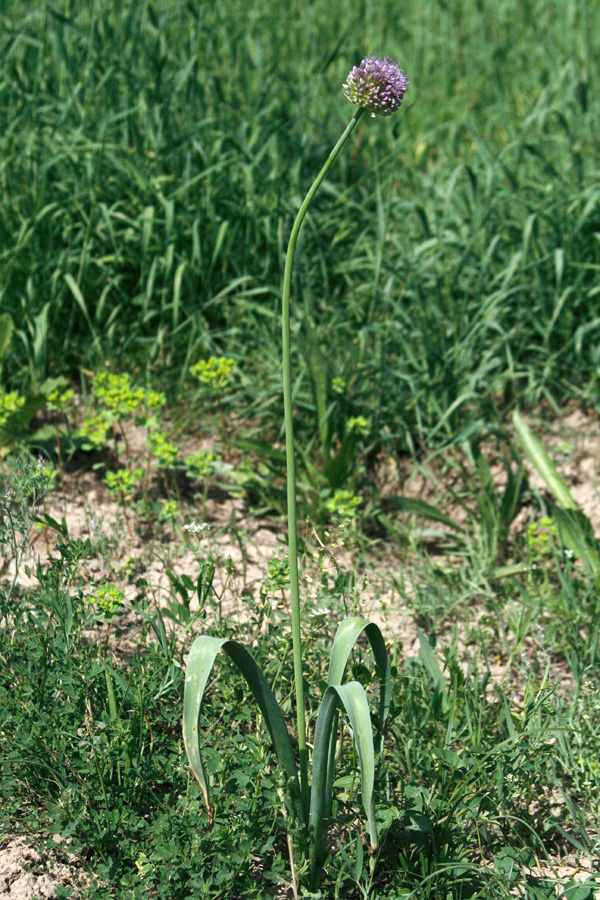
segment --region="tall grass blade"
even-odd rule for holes
[[[517,409],[513,415],[513,422],[526,454],[562,508],[553,510],[553,517],[556,523],[561,541],[565,547],[575,552],[583,558],[589,571],[597,578],[600,574],[600,555],[590,520],[579,507],[538,438],[537,439]]]
[[[449,516],[433,505],[417,499],[397,496],[386,496],[384,497],[385,503],[394,507],[401,512],[439,522],[461,533],[464,529]]]
[[[445,678],[439,664],[434,650],[427,638],[419,628],[418,634],[420,646],[418,657],[434,686],[434,691],[436,691],[441,699],[442,706],[444,710],[448,710],[450,706],[450,701]]]
[[[2,375],[2,363],[4,358],[10,349],[14,330],[14,324],[11,316],[7,313],[2,313],[0,316],[0,380]]]
[[[553,509],[552,517],[558,531],[559,537],[563,546],[575,553],[583,559],[589,572],[598,578],[600,574],[600,554],[598,550],[598,542],[595,537],[592,524],[586,515],[580,509],[574,510]]]
[[[78,284],[70,273],[66,273],[64,276],[65,281],[69,288],[74,298],[81,310],[85,318],[91,333],[95,345],[98,345],[98,336],[91,318],[82,292]]]
[[[519,411],[515,410],[513,417],[513,423],[527,457],[543,479],[558,502],[565,509],[577,510],[578,506],[571,494],[566,484],[559,474],[542,443],[527,424]]]

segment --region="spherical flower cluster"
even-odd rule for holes
[[[391,59],[374,56],[364,58],[359,66],[352,69],[348,76],[347,81],[343,86],[343,91],[346,98],[359,107],[370,110],[373,115],[389,116],[399,108],[405,92],[409,83],[403,71],[397,63]]]

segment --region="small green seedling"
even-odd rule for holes
[[[215,468],[218,461],[216,454],[210,451],[204,450],[187,456],[184,460],[185,472],[188,478],[193,481],[199,481],[202,485],[202,497],[201,516],[205,519],[206,513],[206,507],[211,479],[215,472]]]

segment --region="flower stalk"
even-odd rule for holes
[[[302,661],[298,564],[297,515],[295,477],[295,465],[292,400],[290,346],[290,301],[292,265],[299,232],[308,208],[336,157],[365,110],[358,108],[315,179],[300,208],[292,229],[287,252],[284,273],[282,301],[282,338],[284,413],[286,452],[290,595],[296,703],[297,737],[300,768],[300,787],[304,818],[308,820],[309,796],[308,769]]]
[[[390,59],[366,58],[350,72],[344,92],[358,107],[310,188],[297,214],[290,237],[285,264],[282,295],[283,381],[287,476],[290,603],[291,609],[298,754],[297,760],[284,716],[271,689],[252,656],[242,644],[230,639],[199,635],[193,643],[187,661],[184,692],[183,732],[186,751],[193,773],[202,791],[207,810],[209,828],[214,820],[207,777],[203,766],[199,736],[202,701],[215,661],[222,651],[230,657],[249,687],[263,716],[278,760],[287,778],[286,800],[289,805],[290,819],[299,824],[303,837],[303,851],[308,850],[310,891],[317,892],[327,856],[327,836],[331,815],[335,761],[331,750],[336,747],[340,709],[349,720],[361,775],[361,792],[370,840],[370,853],[376,853],[378,842],[374,795],[375,752],[369,702],[363,685],[356,681],[346,682],[346,671],[351,652],[362,634],[368,638],[381,677],[377,739],[378,750],[382,752],[385,725],[391,702],[391,667],[383,635],[377,625],[359,617],[346,617],[340,623],[333,640],[327,683],[316,722],[312,758],[312,782],[309,786],[303,674],[298,562],[298,546],[290,346],[290,305],[292,265],[299,232],[308,208],[340,150],[366,109],[377,115],[388,115],[400,106],[407,82],[401,68]],[[298,896],[298,879],[293,857],[293,838],[288,832],[294,898]]]
[[[297,519],[290,349],[290,304],[292,265],[299,232],[309,206],[341,149],[366,109],[374,115],[389,115],[400,107],[408,82],[401,68],[390,59],[375,56],[364,58],[359,66],[352,69],[343,88],[345,96],[358,107],[310,188],[298,212],[291,233],[285,263],[282,296],[282,336],[284,417],[286,452],[290,595],[292,630],[298,750],[299,754],[301,799],[305,821],[308,816],[309,803],[308,760],[305,717],[298,566]]]

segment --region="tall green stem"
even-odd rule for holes
[[[307,210],[331,165],[364,111],[358,108],[320,171],[302,203],[293,226],[288,247],[284,272],[282,306],[283,381],[287,476],[288,527],[289,533],[289,567],[294,668],[296,700],[297,734],[299,752],[301,797],[305,822],[309,817],[308,755],[306,744],[306,732],[302,664],[302,655],[298,569],[297,526],[293,424],[290,351],[290,299],[292,264],[298,235]]]

